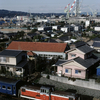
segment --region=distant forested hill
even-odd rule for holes
[[[28,15],[28,13],[27,12],[15,11],[4,10],[0,10],[0,17],[6,17],[4,16],[13,17],[16,15],[19,16],[24,15]]]
[[[4,17],[8,16],[8,17],[21,16],[25,16],[25,15],[29,16],[29,12],[15,11],[11,11],[2,9],[1,11],[0,9],[0,17]],[[66,15],[66,13],[30,13],[34,16],[37,16],[35,15],[40,16],[49,16],[54,15],[58,16],[62,15]]]

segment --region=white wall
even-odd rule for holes
[[[90,25],[90,21],[88,20],[86,20],[85,24],[85,28],[86,27]]]
[[[43,31],[44,29],[44,27],[38,27],[38,31]]]
[[[76,25],[74,28],[75,31],[78,31],[79,29],[78,25],[77,27]]]
[[[62,27],[61,30],[62,31],[67,33],[68,32],[68,28],[66,27]]]
[[[58,30],[57,29],[58,26],[52,26],[52,29]]]
[[[94,27],[95,32],[96,31],[100,31],[100,27]]]
[[[38,19],[37,22],[48,22],[48,20],[46,19]]]

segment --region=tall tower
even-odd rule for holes
[[[77,0],[76,3],[76,16],[79,16],[80,7],[79,6],[79,0]]]

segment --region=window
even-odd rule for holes
[[[68,69],[65,69],[65,72],[68,73]]]
[[[11,90],[11,87],[7,87],[7,90]]]
[[[0,62],[6,62],[6,57],[0,57]]]
[[[0,57],[0,62],[9,62],[9,58],[7,57]]]
[[[44,93],[44,88],[43,91]]]
[[[65,69],[65,73],[71,73],[71,69]]]
[[[76,57],[76,54],[71,54],[71,57]]]
[[[26,89],[22,88],[22,92],[25,92],[25,90]]]
[[[81,74],[81,71],[79,70],[75,70],[75,74]]]
[[[2,89],[6,89],[6,87],[4,86],[2,86]]]

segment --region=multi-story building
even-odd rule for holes
[[[4,74],[5,74],[5,71],[11,72],[13,74],[11,75],[16,75],[21,76],[19,75],[23,76],[28,73],[26,72],[27,70],[26,71],[27,68],[27,55],[26,51],[16,50],[2,50],[4,51],[0,52],[0,72]]]

